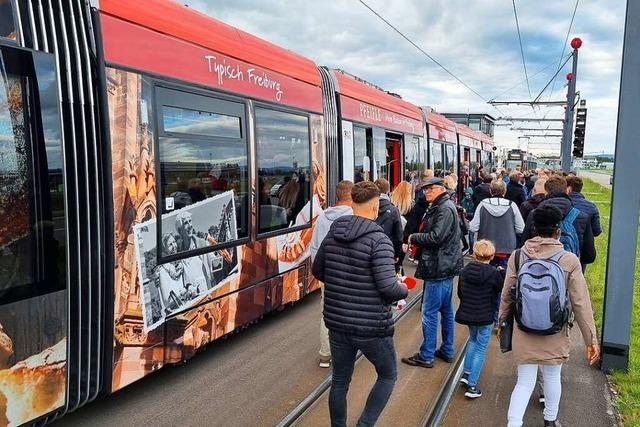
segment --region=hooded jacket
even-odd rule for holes
[[[450,199],[449,194],[444,193],[431,203],[425,214],[423,221],[423,232],[412,235],[411,242],[419,248],[420,252],[419,264],[416,273],[416,277],[426,280],[440,280],[452,277],[458,274],[463,266],[461,237],[457,209]]]
[[[310,249],[311,258],[313,262],[322,242],[327,234],[331,226],[336,219],[342,216],[354,214],[351,206],[341,205],[330,207],[318,216],[313,233]]]
[[[524,202],[520,206],[520,210],[523,220],[526,222],[529,215],[545,198],[545,194],[536,194]]]
[[[566,362],[569,358],[570,342],[568,326],[556,334],[543,336],[526,333],[515,324],[513,328],[512,345],[513,349],[512,354],[517,364],[532,364],[555,365]],[[559,259],[560,266],[565,273],[566,285],[575,319],[582,335],[585,345],[589,345],[598,343],[589,293],[579,260],[574,254],[568,252]],[[535,237],[525,242],[522,250],[530,259],[548,259],[563,249],[563,245],[558,240],[550,238]],[[508,262],[508,266],[501,298],[500,319],[504,320],[512,311],[512,299],[510,288],[517,282],[517,275],[514,258],[518,252],[514,252]]]
[[[476,326],[489,325],[493,323],[495,310],[498,307],[496,302],[501,292],[504,280],[502,274],[494,267],[488,264],[482,263],[474,260],[468,263],[460,272],[458,284],[458,296],[460,300],[460,304],[455,316],[456,322],[467,325]]]
[[[384,232],[391,240],[394,250],[395,257],[398,258],[402,255],[403,230],[400,212],[391,202],[387,195],[381,195],[379,201],[378,217],[376,219],[376,224],[380,225]]]
[[[589,264],[594,262],[596,257],[596,252],[593,233],[588,215],[582,212],[578,216],[574,221],[573,224],[578,236],[580,249],[580,260],[582,264]],[[561,210],[564,218],[569,212],[573,206],[570,198],[564,193],[555,193],[548,196],[539,206],[548,205],[555,206]],[[533,210],[528,217],[522,237],[523,242],[537,235],[533,226]]]
[[[480,225],[481,207],[484,207],[491,216],[497,217],[501,216],[510,209],[514,212],[515,233],[519,234],[523,232],[525,225],[519,210],[515,203],[505,198],[497,197],[492,197],[482,201],[477,207],[473,218],[468,229],[473,232],[478,232]]]
[[[505,198],[510,200],[514,202],[518,207],[526,200],[525,189],[524,191],[523,186],[518,183],[509,182],[506,187],[506,191]]]
[[[490,188],[490,184],[483,182],[475,187],[472,198],[475,206],[477,207],[483,199],[491,198]]]
[[[602,228],[601,228],[599,212],[597,207],[594,203],[587,200],[582,193],[578,192],[572,192],[568,194],[574,206],[582,212],[588,215],[591,223],[592,230],[594,237],[599,236],[602,232]]]
[[[368,219],[348,214],[335,220],[316,255],[312,268],[313,275],[325,285],[323,311],[325,324],[329,330],[357,336],[370,337],[392,336],[394,332],[391,303],[407,297],[408,289],[398,282],[394,265],[394,256],[392,244],[379,225]]]

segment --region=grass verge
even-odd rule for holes
[[[610,376],[619,394],[614,403],[622,416],[624,424],[628,426],[640,426],[640,291],[640,287],[634,285],[634,299],[632,320],[629,368],[628,373],[615,372]],[[586,276],[589,286],[598,330],[601,331],[605,281],[610,210],[611,206],[611,190],[604,187],[588,179],[584,179],[584,185],[583,192],[588,199],[595,202],[600,213],[603,232],[596,240],[597,259],[595,263],[588,266]],[[636,254],[636,270],[634,283],[640,283],[640,265],[638,261],[639,243]]]

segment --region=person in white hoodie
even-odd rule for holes
[[[336,187],[336,205],[328,208],[319,215],[316,222],[312,237],[310,250],[312,262],[313,262],[318,251],[331,226],[335,220],[342,216],[353,214],[352,206],[351,191],[354,183],[347,180],[343,180],[338,183]],[[329,368],[331,365],[331,357],[329,339],[329,334],[324,322],[323,316],[321,314],[320,329],[320,335],[319,366],[323,368]],[[321,300],[320,304],[323,308],[324,290],[324,284],[321,283]]]
[[[505,198],[506,186],[503,180],[497,179],[492,182],[490,188],[491,198],[482,200],[476,208],[474,216],[469,226],[469,230],[476,234],[476,241],[484,239],[491,241],[495,247],[495,255],[491,263],[496,267],[506,269],[508,260],[511,254],[518,246],[518,235],[523,233],[525,224],[517,204]],[[499,303],[497,303],[494,315],[494,324],[497,325]]]

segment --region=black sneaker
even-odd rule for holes
[[[417,353],[412,356],[406,358],[402,358],[401,360],[402,362],[411,366],[414,366],[426,368],[432,368],[433,366],[433,360],[428,361],[421,358],[420,354],[418,353]]]
[[[468,386],[469,382],[468,383],[469,373],[463,373],[459,381],[461,383]]]
[[[454,359],[454,357],[445,355],[440,349],[436,350],[434,356],[448,363],[453,363]]]
[[[561,427],[561,426],[560,422],[556,419],[555,421],[549,421],[545,420],[544,422],[544,426],[547,427]]]
[[[469,398],[470,399],[474,399],[478,398],[482,396],[482,393],[480,389],[476,386],[470,386],[472,387],[468,387],[466,392],[465,393],[465,397]]]

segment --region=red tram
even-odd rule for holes
[[[317,66],[315,62],[168,0],[102,0],[94,7],[81,0],[0,0],[0,229],[0,426],[50,421],[105,394],[111,393],[165,366],[189,359],[199,348],[284,305],[299,300],[319,286],[310,274],[309,243],[315,217],[334,199],[333,189],[339,180],[387,178],[394,185],[427,167],[456,172],[460,163],[491,165],[491,139],[460,127],[426,108],[422,109],[342,71]]]

